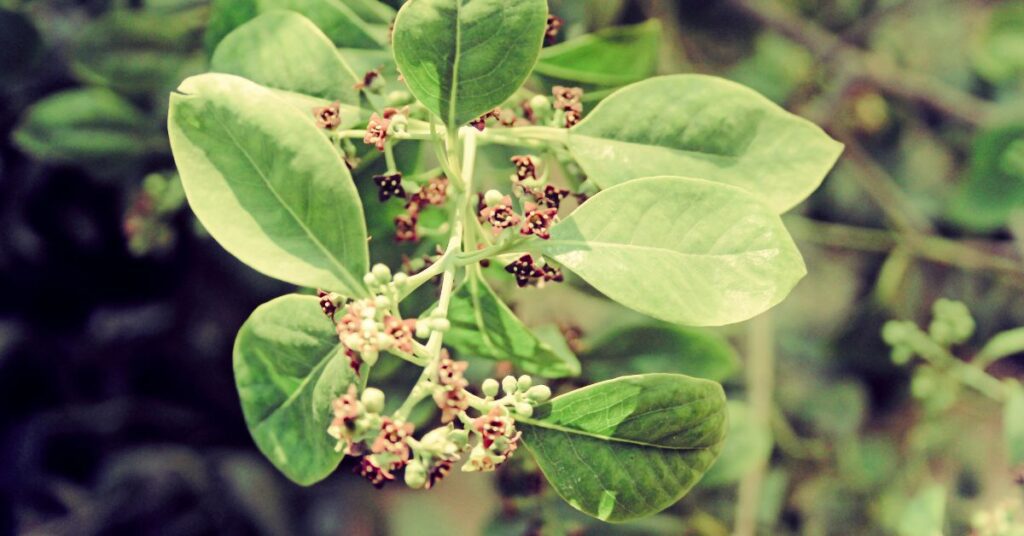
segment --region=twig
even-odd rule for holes
[[[751,419],[755,426],[769,428],[771,424],[774,382],[774,364],[775,360],[773,323],[770,311],[751,320],[748,326],[747,347],[746,385]],[[756,534],[762,487],[767,469],[767,460],[763,460],[744,475],[739,484],[734,536],[752,536]]]

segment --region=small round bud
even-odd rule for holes
[[[377,331],[377,324],[375,320],[371,318],[364,318],[361,322],[360,326],[362,331],[365,332],[372,333]]]
[[[374,298],[374,304],[376,308],[381,309],[387,309],[390,305],[390,299],[383,295],[379,295]]]
[[[429,337],[431,329],[429,322],[421,320],[416,322],[415,333],[415,337],[419,339],[424,339]]]
[[[533,407],[531,404],[524,402],[520,402],[515,404],[514,408],[516,414],[526,417],[532,416],[533,412]]]
[[[380,263],[373,265],[371,272],[376,279],[378,283],[385,284],[391,281],[392,277],[392,273],[390,269],[387,265]]]
[[[404,285],[408,280],[408,275],[403,272],[399,272],[393,276],[392,280],[395,285],[398,286]]]
[[[468,430],[462,429],[452,429],[448,434],[448,439],[457,446],[461,449],[463,447],[468,443],[469,438],[469,434]]]
[[[532,378],[528,375],[521,375],[518,379],[517,384],[518,382],[518,387],[520,391],[525,391],[529,389],[532,385]]]
[[[360,353],[360,357],[367,365],[371,367],[375,365],[378,360],[379,356],[379,352],[375,349],[371,349]]]
[[[408,122],[408,117],[402,113],[398,113],[391,118],[389,126],[389,130],[392,132],[404,132],[407,130]]]
[[[430,320],[431,329],[442,332],[446,332],[450,329],[451,325],[449,320],[445,318],[434,318]]]
[[[504,197],[502,193],[497,190],[492,189],[487,191],[484,195],[484,203],[489,207],[491,207],[501,203]]]
[[[541,403],[547,400],[551,397],[551,391],[549,387],[545,385],[537,385],[530,388],[527,392],[527,397],[532,401],[536,403]]]
[[[503,389],[506,394],[514,394],[517,390],[518,387],[516,378],[510,375],[503,377],[501,384]]]
[[[386,96],[387,106],[396,108],[411,103],[411,96],[407,91],[396,90],[391,92]]]
[[[548,109],[552,108],[551,102],[549,98],[543,95],[538,95],[533,96],[529,101],[529,104],[534,111],[536,112],[543,109]]]
[[[424,486],[426,482],[426,471],[422,463],[417,459],[413,459],[406,465],[404,477],[406,485],[414,489],[418,489]]]
[[[377,280],[374,274],[371,272],[364,275],[363,279],[364,283],[368,286],[373,287],[377,286],[378,284]]]
[[[371,387],[365,389],[360,398],[367,412],[374,413],[379,413],[384,410],[385,394],[379,389]]]
[[[484,395],[488,397],[493,397],[497,395],[499,389],[499,385],[498,381],[492,378],[487,378],[482,384],[481,388]]]

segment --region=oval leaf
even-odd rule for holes
[[[818,187],[841,153],[843,147],[813,124],[786,111],[754,91],[730,81],[709,76],[688,74],[654,78],[628,86],[606,98],[577,126],[570,131],[569,144],[571,151],[590,179],[603,189],[636,178],[671,174],[697,177],[738,186],[756,194],[777,212],[784,212],[804,199]]]
[[[359,101],[359,93],[355,86],[359,79],[331,42],[312,22],[297,13],[286,11],[271,11],[259,16],[236,29],[221,41],[211,58],[211,70],[240,76],[269,87],[357,105]]]
[[[550,378],[557,378],[579,375],[581,364],[564,343],[560,348],[543,342],[521,322],[515,314],[494,292],[478,273],[471,273],[465,282],[452,297],[448,315],[451,325],[444,342],[462,354],[497,360],[507,360],[528,373]]]
[[[724,392],[718,383],[672,374],[650,374],[623,377],[589,386],[555,398],[548,403],[537,407],[533,418],[516,417],[525,445],[559,495],[575,508],[605,521],[620,522],[656,513],[676,503],[693,487],[716,458],[725,436],[727,418]]]
[[[636,82],[654,74],[657,67],[658,55],[661,38],[661,24],[656,18],[641,24],[608,28],[591,34],[587,34],[543,49],[534,71],[538,75],[563,83],[582,84],[601,86],[620,86]]]
[[[190,205],[205,228],[225,249],[258,271],[297,285],[324,288],[354,296],[367,294],[360,277],[368,271],[368,255],[362,206],[348,170],[332,143],[306,120],[306,115],[280,99],[270,90],[242,78],[221,74],[207,74],[187,79],[171,97],[168,127],[172,149]]]
[[[393,47],[396,62],[414,96],[451,128],[467,123],[501,104],[522,86],[533,68],[541,48],[548,12],[546,0],[410,0],[399,11],[395,24]]]
[[[365,21],[345,2],[337,0],[214,0],[204,40],[208,51],[214,50],[222,40],[236,28],[263,13],[274,10],[289,10],[300,14],[313,21],[337,47],[366,48],[381,48],[384,44],[385,32],[377,30]]]
[[[331,417],[330,402],[345,391],[352,380],[352,373],[331,321],[324,316],[314,296],[286,295],[259,306],[239,330],[234,347],[234,373],[244,416],[248,427],[260,451],[290,479],[302,485],[309,485],[325,478],[338,466],[344,454],[334,451],[334,442],[326,433]]]
[[[697,326],[725,325],[748,319],[779,303],[806,272],[801,256],[779,218],[769,208],[739,188],[703,180],[674,177],[652,177],[627,182],[598,193],[552,229],[550,240],[539,243],[540,252],[565,266],[612,299],[638,311],[668,322]]]
[[[609,379],[622,373],[673,372],[716,381],[722,381],[737,373],[740,364],[737,353],[724,339],[709,331],[668,325],[640,325],[614,331],[599,341],[582,356],[588,364],[587,371],[589,378],[597,380]]]

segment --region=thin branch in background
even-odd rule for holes
[[[746,354],[747,360],[745,370],[746,386],[752,426],[770,428],[772,419],[774,383],[775,349],[774,323],[770,311],[750,320],[747,326]],[[734,532],[734,536],[754,536],[757,532],[758,515],[761,502],[761,493],[767,469],[768,459],[761,461],[743,476],[739,484]]]

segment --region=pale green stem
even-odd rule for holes
[[[748,326],[746,380],[748,401],[754,425],[764,427],[770,426],[773,403],[774,374],[774,334],[771,312],[767,312],[750,321]],[[739,485],[734,534],[736,536],[754,536],[757,531],[758,512],[761,500],[761,493],[764,479],[767,469],[767,460],[759,462],[742,477]]]

